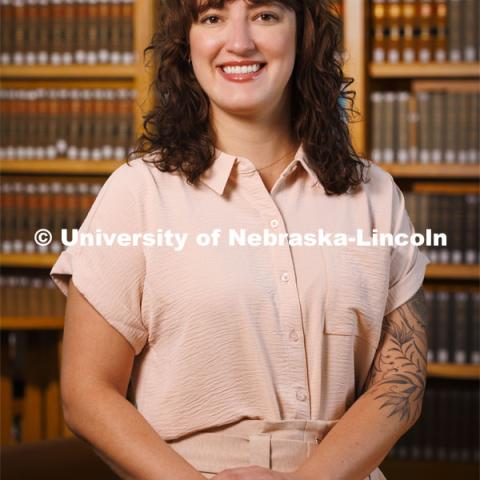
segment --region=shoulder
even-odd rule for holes
[[[143,196],[151,190],[156,190],[161,186],[161,190],[169,190],[172,184],[177,184],[179,180],[179,176],[178,172],[165,172],[160,170],[154,163],[157,158],[155,153],[132,159],[118,167],[109,177],[105,185],[111,189],[123,189],[126,191]]]
[[[396,185],[392,175],[373,162],[364,158],[359,158],[365,166],[364,173],[365,182],[362,182],[361,191],[368,196],[372,196],[376,197],[383,196],[391,197],[396,188]]]

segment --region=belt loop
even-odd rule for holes
[[[250,464],[266,468],[271,468],[271,435],[263,433],[261,434],[255,434],[249,436],[249,450]]]

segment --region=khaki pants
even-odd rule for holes
[[[211,478],[217,473],[225,469],[255,465],[281,472],[291,472],[300,466],[311,454],[316,446],[334,425],[337,421],[316,420],[312,421],[294,420],[275,421],[251,420],[247,419],[234,424],[215,428],[168,442],[171,447],[207,478]],[[386,480],[380,469],[376,468],[365,480]]]

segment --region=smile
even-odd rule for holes
[[[237,82],[245,82],[257,79],[261,76],[266,65],[265,63],[250,63],[252,64],[240,65],[222,65],[218,67],[219,71],[223,77],[227,80]]]

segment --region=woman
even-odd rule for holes
[[[88,441],[122,478],[296,480],[385,478],[377,467],[394,444],[418,420],[425,385],[426,365],[425,317],[421,287],[428,259],[411,244],[389,246],[333,245],[332,233],[352,236],[361,229],[370,240],[373,232],[410,235],[413,231],[400,191],[389,174],[354,155],[341,102],[347,98],[338,52],[340,23],[330,11],[330,2],[280,0],[275,2],[238,0],[218,1],[165,1],[160,25],[151,47],[158,65],[156,80],[157,104],[146,120],[138,158],[116,170],[106,182],[82,226],[82,233],[129,234],[111,245],[73,246],[64,251],[50,273],[67,297],[61,384],[65,418],[73,432]],[[130,380],[133,405],[125,399]]]

